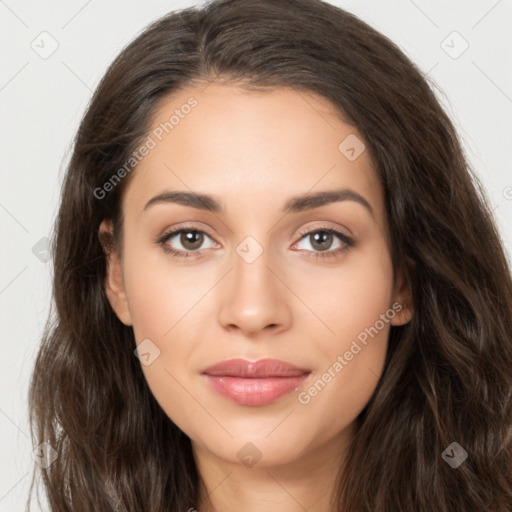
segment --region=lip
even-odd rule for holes
[[[296,389],[311,375],[311,371],[280,360],[272,359],[264,359],[253,362],[242,359],[231,359],[213,365],[204,370],[203,374],[211,388],[221,395],[239,404],[252,406],[269,404]]]

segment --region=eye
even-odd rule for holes
[[[165,252],[173,254],[173,256],[180,258],[192,256],[194,252],[199,252],[203,244],[206,237],[212,239],[204,231],[190,227],[191,228],[184,227],[165,234],[156,241],[160,244]],[[173,242],[173,238],[175,243],[179,243],[183,249],[178,248],[178,249],[172,247],[168,242]]]
[[[313,250],[304,249],[309,253],[308,256],[319,258],[336,258],[355,244],[354,240],[336,229],[324,227],[300,233],[301,237],[295,245],[299,244],[305,240],[311,240],[309,244]],[[166,253],[170,253],[177,258],[199,257],[203,249],[208,249],[202,246],[206,238],[212,240],[208,234],[201,230],[191,227],[183,227],[164,234],[156,241],[163,249]],[[330,249],[333,243],[338,238],[338,246],[334,249]],[[182,248],[176,248],[171,244],[180,244]]]
[[[313,249],[308,256],[316,258],[335,258],[340,256],[354,245],[354,240],[338,230],[331,228],[319,228],[301,233],[301,238],[297,244],[305,240],[310,242],[309,244]],[[338,240],[338,247],[334,249],[330,249],[336,237]]]

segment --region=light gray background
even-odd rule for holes
[[[27,497],[32,465],[26,402],[28,380],[51,299],[50,263],[44,261],[44,254],[35,255],[31,249],[44,237],[48,237],[57,210],[60,187],[73,137],[88,100],[108,65],[123,47],[152,20],[172,10],[197,4],[191,1],[134,1],[62,0],[17,2],[13,0],[0,1],[0,31],[2,55],[0,74],[0,104],[2,119],[0,126],[1,154],[0,223],[2,245],[0,274],[1,334],[2,338],[0,368],[2,378],[0,412],[0,511],[22,511]],[[512,246],[512,176],[509,153],[512,141],[512,0],[435,1],[417,0],[341,0],[330,2],[354,13],[389,37],[436,82],[443,92],[438,96],[456,125],[469,159],[485,186],[508,253]],[[39,54],[51,50],[52,38],[59,44],[57,50],[46,59]]]

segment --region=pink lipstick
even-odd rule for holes
[[[219,394],[239,404],[252,406],[268,404],[298,388],[307,379],[311,372],[286,362],[274,359],[264,359],[254,362],[242,359],[231,359],[216,364],[205,369],[203,373],[209,385]]]

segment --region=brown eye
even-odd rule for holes
[[[163,235],[157,242],[167,252],[171,253],[177,257],[187,257],[195,255],[194,253],[198,253],[198,256],[204,243],[207,238],[211,240],[211,237],[202,231],[194,228],[182,228]],[[212,242],[211,248],[214,244]]]
[[[201,246],[203,242],[204,238],[203,233],[195,230],[193,231],[182,231],[180,235],[179,241],[185,249],[193,251],[198,250]]]
[[[323,228],[309,231],[301,234],[301,238],[298,243],[305,241],[303,240],[309,241],[309,245],[311,246],[313,252],[318,252],[322,253],[325,252],[330,254],[339,252],[341,250],[345,250],[354,245],[354,241],[346,235],[332,228]],[[337,247],[331,248],[334,242],[338,239],[338,243]]]
[[[334,261],[355,246],[355,240],[341,232],[332,228],[319,228],[307,231],[300,232],[301,238],[294,246],[301,245],[305,241],[309,242],[311,250],[306,249],[307,256],[324,261]],[[333,242],[338,238],[338,245],[332,248]],[[298,249],[304,249],[299,246]]]
[[[332,233],[325,231],[318,231],[314,233],[309,235],[308,235],[312,243],[311,242],[312,247],[316,250],[321,251],[329,249],[333,242],[334,237],[333,237]]]

